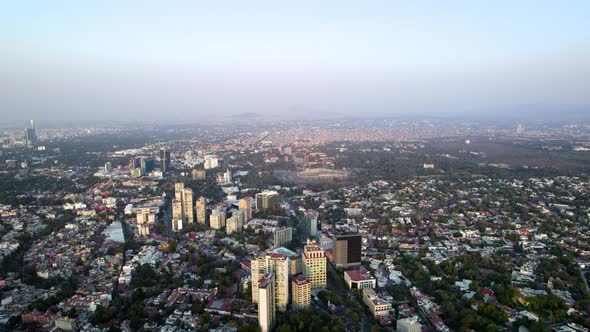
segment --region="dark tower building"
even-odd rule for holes
[[[361,259],[362,239],[361,235],[357,234],[351,234],[347,235],[341,235],[337,236],[333,243],[333,248],[334,262],[337,267],[341,267],[346,268],[352,266],[357,266],[361,264]]]
[[[35,127],[34,120],[30,120],[30,128],[26,128],[25,131],[25,137],[27,146],[34,146],[37,142],[36,131]]]
[[[166,172],[169,170],[170,166],[170,153],[167,149],[163,148],[161,149],[160,150],[160,168],[162,172]]]

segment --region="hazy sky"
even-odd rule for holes
[[[0,4],[0,122],[24,122],[30,118],[45,121],[115,119],[138,119],[177,122],[191,122],[249,112],[306,117],[354,114],[381,115],[449,115],[476,114],[529,117],[535,114],[581,116],[590,112],[590,1],[391,1],[102,1],[6,1]]]

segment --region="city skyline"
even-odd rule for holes
[[[316,4],[309,2],[278,6],[270,2],[210,4],[198,2],[173,6],[142,2],[82,4],[62,1],[49,4],[35,3],[7,4],[0,15],[3,60],[0,64],[0,106],[3,122],[22,123],[32,118],[45,123],[51,121],[148,121],[172,123],[196,123],[216,118],[280,119],[349,117],[361,114],[370,117],[395,116],[463,116],[556,118],[556,114],[572,118],[587,117],[590,98],[585,91],[590,79],[590,31],[584,15],[589,5],[581,0],[557,3],[527,1],[516,4],[501,1],[491,4],[452,2],[444,5],[430,1],[413,4],[397,2],[374,2],[362,6],[347,2]]]

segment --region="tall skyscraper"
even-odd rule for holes
[[[302,260],[303,260],[303,270],[305,277],[311,282],[311,288],[325,288],[327,280],[327,259],[323,250],[315,241],[311,242],[308,241],[308,243],[304,248]]]
[[[177,199],[173,199],[172,202],[172,227],[173,231],[178,231],[182,229],[182,215],[183,211],[182,206],[182,201]]]
[[[303,276],[298,276],[293,279],[291,283],[292,295],[292,307],[300,310],[309,308],[311,304],[311,284],[309,280]]]
[[[196,202],[196,212],[197,222],[203,224],[207,225],[206,214],[206,201],[204,197],[199,197]]]
[[[260,255],[255,259],[251,260],[252,290],[252,301],[257,303],[258,299],[257,296],[259,287],[258,280],[265,274],[270,272],[274,274],[275,282],[275,300],[276,308],[282,311],[286,310],[287,305],[289,301],[289,276],[290,268],[289,259],[286,255],[270,251]]]
[[[34,120],[30,120],[30,127],[25,129],[25,138],[27,146],[34,146],[37,142],[36,130],[34,122]]]
[[[256,199],[256,206],[257,210],[276,210],[280,207],[280,203],[279,194],[275,191],[264,191],[255,195]]]
[[[142,174],[147,174],[154,170],[155,166],[155,162],[154,159],[145,157],[142,157],[140,160],[140,166]]]
[[[258,315],[259,325],[262,332],[269,332],[274,328],[276,311],[275,300],[276,295],[275,292],[275,277],[272,272],[262,275],[257,281],[258,286],[256,290],[256,295],[258,306]]]
[[[160,169],[163,173],[168,171],[170,167],[170,162],[171,160],[170,155],[170,151],[169,151],[165,148],[161,148],[159,158],[160,156]]]
[[[241,199],[240,199],[238,205],[239,203],[239,208],[240,210],[244,210],[246,214],[246,218],[248,222],[249,221],[252,219],[252,198],[250,197],[245,197]]]
[[[338,268],[341,267],[346,268],[352,266],[357,266],[361,264],[362,237],[358,234],[349,234],[347,235],[338,235],[333,242],[333,249],[334,263]]]
[[[175,201],[180,202],[180,215],[174,209],[174,204],[173,207],[173,217],[180,217],[180,218],[185,226],[194,222],[193,190],[185,187],[183,183],[175,183]]]
[[[104,166],[104,170],[105,172],[110,173],[112,170],[112,163],[110,162],[106,162]]]

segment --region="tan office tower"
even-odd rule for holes
[[[315,241],[309,242],[304,248],[303,258],[303,270],[305,277],[311,282],[311,288],[326,288],[327,266],[327,259],[324,250]]]
[[[292,307],[300,310],[309,308],[311,304],[311,284],[309,280],[303,276],[298,276],[293,279],[291,284],[292,294]]]
[[[270,251],[260,255],[255,259],[251,260],[252,290],[252,301],[256,303],[258,300],[257,296],[259,287],[258,280],[265,274],[271,272],[274,274],[275,284],[275,293],[276,307],[278,310],[285,311],[289,300],[289,275],[290,269],[289,259],[286,255]]]
[[[197,222],[202,224],[206,224],[206,202],[204,197],[199,197],[196,202],[196,212]]]
[[[194,214],[193,197],[193,193],[192,189],[184,189],[183,188],[182,193],[183,191],[182,198],[183,220],[184,224],[193,224],[194,222]]]
[[[250,197],[246,197],[239,200],[239,208],[240,210],[244,210],[246,214],[246,218],[248,222],[249,221],[252,219],[252,198]]]
[[[257,282],[258,286],[256,295],[258,299],[256,302],[258,303],[258,315],[259,325],[262,332],[269,332],[274,328],[276,311],[275,302],[275,277],[272,272],[263,275]]]

